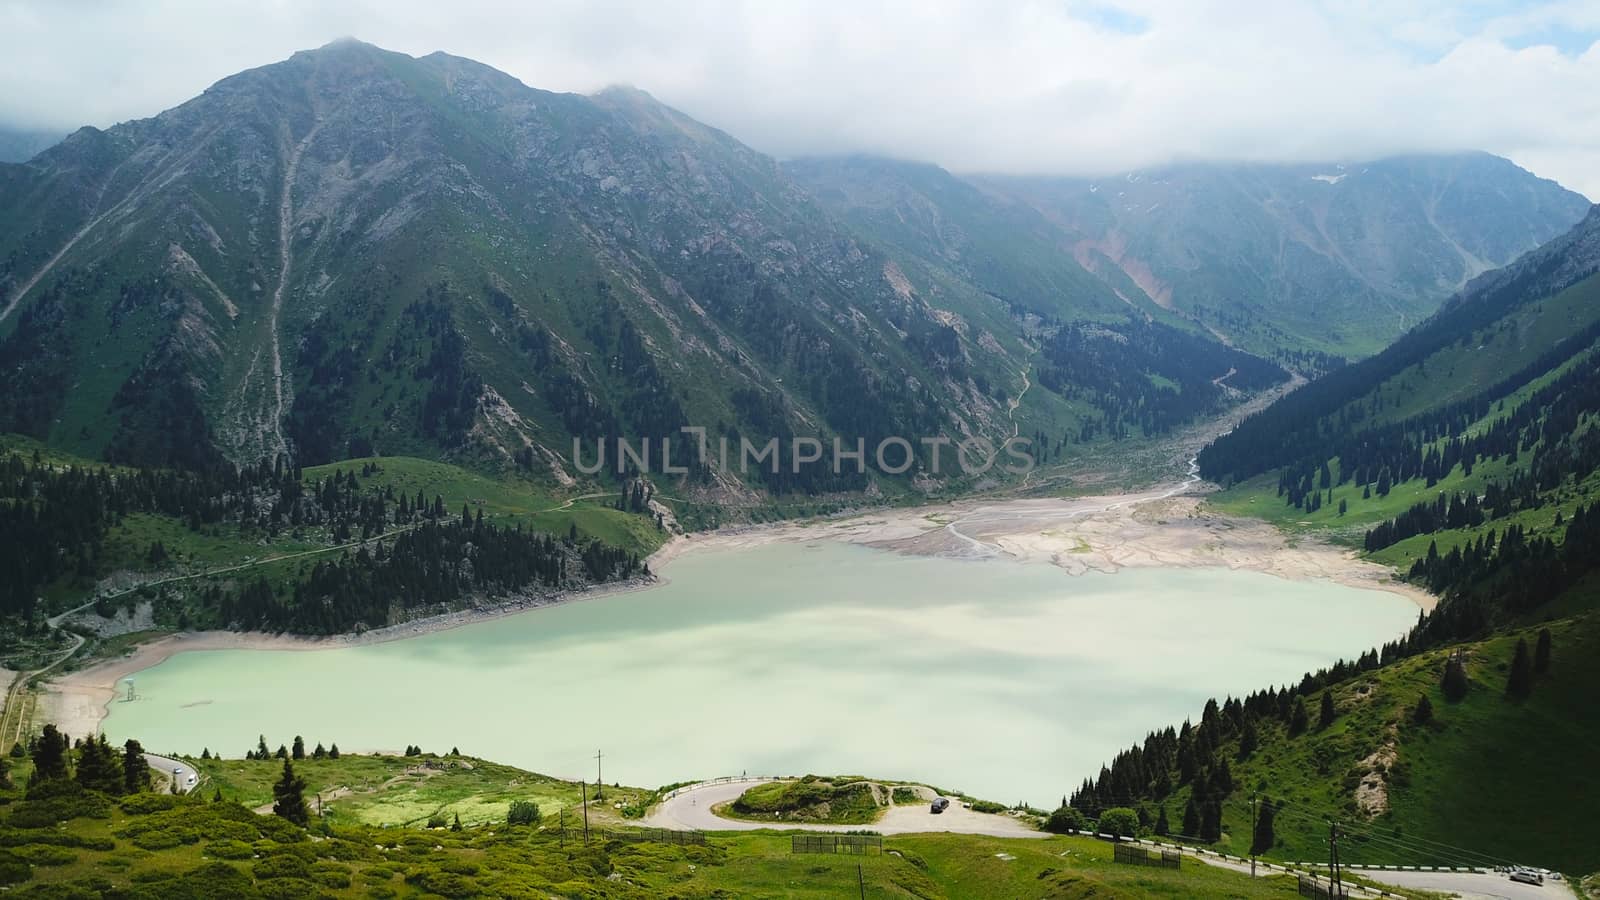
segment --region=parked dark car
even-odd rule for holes
[[[944,797],[938,797],[931,802],[930,812],[933,814],[939,814],[949,807],[950,803],[949,799]]]

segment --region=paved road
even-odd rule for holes
[[[1359,870],[1350,870],[1354,873],[1378,882],[1404,887],[1415,888],[1456,894],[1465,900],[1550,900],[1575,900],[1576,895],[1565,881],[1547,881],[1543,886],[1529,885],[1510,881],[1507,875],[1498,873],[1402,872]]]
[[[163,780],[169,783],[176,777],[178,784],[178,793],[186,793],[196,786],[188,781],[192,777],[197,778],[197,773],[192,766],[180,760],[145,753],[144,756],[158,782]]]
[[[878,822],[868,826],[839,826],[781,822],[765,823],[723,818],[711,812],[715,805],[731,801],[756,784],[774,780],[753,778],[748,780],[698,785],[686,788],[664,801],[641,822],[646,826],[676,830],[701,830],[712,831],[772,829],[842,832],[865,827],[886,835],[912,833],[942,832],[1023,838],[1040,838],[1048,836],[1009,816],[973,812],[955,803],[942,814],[934,815],[925,804],[893,806]]]

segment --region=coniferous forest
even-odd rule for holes
[[[191,532],[202,534],[225,525],[262,538],[311,532],[347,549],[319,556],[315,566],[287,578],[249,573],[202,579],[147,595],[171,603],[182,590],[184,625],[325,634],[380,627],[422,610],[434,610],[475,600],[565,589],[643,574],[638,555],[580,535],[575,526],[560,536],[485,519],[482,510],[446,510],[442,499],[361,484],[363,475],[378,474],[376,461],[308,482],[296,467],[264,464],[243,470],[221,467],[197,471],[54,464],[13,451],[0,456],[0,563],[10,575],[0,582],[0,616],[20,628],[38,627],[38,596],[56,580],[69,577],[91,578],[105,573],[107,533],[132,514],[152,514],[174,520]],[[146,562],[160,565],[166,549],[152,543]],[[110,615],[115,606],[97,604],[97,611]]]

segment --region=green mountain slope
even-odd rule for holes
[[[1072,805],[1093,816],[1106,807],[1134,806],[1153,824],[1165,811],[1171,835],[1216,844],[1222,851],[1248,856],[1260,802],[1273,805],[1273,842],[1261,855],[1285,861],[1326,862],[1329,821],[1341,822],[1341,858],[1353,864],[1482,867],[1513,864],[1536,865],[1580,875],[1600,869],[1586,805],[1574,801],[1600,789],[1600,723],[1588,710],[1587,696],[1599,676],[1600,618],[1592,614],[1550,622],[1551,660],[1525,697],[1508,693],[1507,686],[1518,640],[1535,647],[1539,629],[1517,630],[1377,665],[1376,658],[1309,677],[1298,686],[1211,705],[1196,723],[1152,735],[1071,796]],[[1464,661],[1466,695],[1452,700],[1441,686],[1449,659]],[[1589,610],[1600,596],[1591,582],[1567,598]],[[1332,699],[1334,717],[1324,726],[1319,710],[1325,693]],[[1418,722],[1417,706],[1427,696],[1431,717]],[[1304,727],[1293,725],[1296,702],[1306,709]]]
[[[1278,803],[1274,856],[1311,860],[1322,858],[1329,819],[1342,822],[1346,861],[1392,864],[1485,865],[1530,862],[1579,874],[1600,869],[1584,805],[1574,800],[1596,793],[1600,723],[1590,702],[1600,645],[1600,365],[1600,209],[1567,234],[1472,284],[1386,351],[1301,388],[1248,420],[1200,453],[1201,474],[1229,487],[1210,501],[1223,510],[1264,517],[1288,528],[1346,540],[1443,598],[1406,637],[1294,684],[1211,705],[1197,725],[1154,733],[1078,790],[1073,803],[1086,810],[1126,804],[1167,810],[1172,831],[1241,851],[1251,846],[1252,794]]]
[[[20,432],[87,457],[191,468],[285,456],[307,465],[381,452],[516,467],[556,484],[578,477],[573,439],[677,437],[691,424],[717,437],[856,439],[916,438],[981,436],[997,443],[1019,431],[1012,401],[1023,397],[1040,335],[1021,310],[907,248],[874,241],[841,225],[772,160],[632,89],[611,89],[590,97],[537,91],[481,64],[439,53],[417,59],[348,40],[231,77],[174,110],[104,131],[85,129],[26,164],[0,168],[0,363],[27,391],[0,404],[0,431]],[[865,490],[869,478],[816,465],[798,474],[732,471],[698,469],[683,490],[736,497],[752,486],[775,493]],[[1105,316],[1108,294],[1093,280],[1054,264],[1035,292],[1061,317]],[[1028,401],[1029,431],[1075,433],[1102,414],[1045,395]],[[1197,388],[1184,404],[1187,417],[1213,408],[1219,392]],[[1210,378],[1230,368],[1218,355]]]

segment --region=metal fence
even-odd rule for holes
[[[791,852],[795,854],[820,853],[832,854],[841,853],[860,855],[882,852],[882,837],[878,835],[812,833],[791,835]]]
[[[642,828],[638,829],[619,829],[610,831],[607,836],[615,840],[627,842],[651,842],[680,845],[705,845],[707,841],[705,832],[693,830],[675,830],[656,828]]]
[[[1141,846],[1119,843],[1114,846],[1113,855],[1114,861],[1118,863],[1176,869],[1181,867],[1182,854],[1174,851],[1153,851]]]
[[[1347,887],[1340,885],[1336,891],[1331,882],[1323,882],[1315,876],[1299,875],[1298,880],[1298,891],[1300,896],[1322,900],[1344,900],[1349,896]]]

